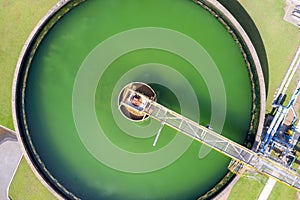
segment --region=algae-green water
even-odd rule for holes
[[[79,134],[74,119],[74,106],[79,107],[84,110],[91,102],[82,102],[78,105],[74,105],[73,93],[77,75],[82,65],[97,46],[112,36],[125,31],[147,27],[157,27],[182,33],[200,44],[216,65],[223,81],[226,95],[226,116],[222,135],[242,144],[249,128],[252,100],[250,80],[245,62],[238,46],[228,31],[214,16],[198,5],[188,0],[166,0],[162,1],[130,0],[116,1],[88,0],[73,9],[59,20],[48,32],[38,48],[31,64],[26,82],[25,99],[26,120],[32,143],[37,153],[51,175],[66,189],[77,197],[83,199],[195,199],[213,188],[225,176],[230,159],[214,150],[199,158],[200,143],[194,141],[182,152],[177,152],[180,146],[170,145],[179,133],[168,127],[164,127],[156,147],[152,146],[156,132],[161,124],[151,119],[137,123],[120,119],[118,111],[116,85],[133,81],[144,81],[153,87],[157,94],[157,101],[180,114],[185,106],[184,115],[194,116],[194,120],[204,125],[210,123],[211,111],[211,95],[203,77],[188,60],[170,51],[148,47],[133,50],[119,56],[106,66],[96,65],[100,68],[105,68],[95,87],[93,104],[98,123],[101,127],[105,136],[114,145],[127,152],[145,155],[150,152],[155,152],[159,155],[159,150],[165,147],[171,152],[163,156],[153,157],[146,162],[134,163],[133,168],[139,169],[139,165],[145,168],[156,162],[161,167],[140,171],[123,170],[123,166],[130,165],[131,160],[118,157],[107,149],[101,147],[101,141],[94,141],[94,147],[87,147],[82,138],[94,134],[87,128],[85,132]],[[99,148],[114,162],[109,164],[93,155],[92,150]],[[197,102],[196,107],[186,105],[185,99],[190,99],[194,95]],[[165,163],[173,152],[179,155],[173,162]],[[85,124],[90,122],[90,116],[83,116]],[[194,94],[187,94],[187,89],[192,89]],[[106,49],[108,53],[116,49]],[[90,71],[91,78],[95,72]],[[91,87],[86,83],[87,90]],[[171,41],[176,46],[176,41]],[[203,59],[199,54],[199,60]]]

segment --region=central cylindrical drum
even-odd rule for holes
[[[119,95],[118,101],[119,107],[120,112],[128,119],[132,120],[133,121],[142,121],[148,118],[149,116],[144,113],[140,112],[141,111],[145,108],[147,102],[138,94],[137,93],[143,94],[144,95],[148,98],[154,101],[156,100],[156,95],[153,89],[148,85],[144,83],[140,82],[132,82],[124,87],[121,91]],[[121,104],[125,102],[130,106],[125,106]]]

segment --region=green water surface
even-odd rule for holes
[[[226,117],[223,135],[239,143],[243,142],[249,127],[251,112],[251,86],[246,66],[239,48],[232,37],[223,26],[208,12],[198,5],[189,0],[126,0],[120,1],[88,0],[72,10],[61,19],[57,23],[47,34],[40,45],[35,55],[28,74],[25,98],[25,108],[27,122],[33,144],[42,161],[53,177],[69,191],[79,198],[87,199],[195,199],[204,194],[220,181],[227,172],[227,166],[230,159],[215,151],[211,151],[208,155],[200,159],[198,155],[201,144],[194,141],[184,153],[174,162],[160,169],[143,173],[131,173],[111,168],[94,157],[83,144],[79,136],[73,119],[72,100],[74,81],[80,66],[92,50],[103,41],[115,34],[131,29],[145,27],[159,27],[178,31],[194,39],[203,47],[214,61],[222,76],[226,92]],[[130,152],[141,153],[156,151],[170,143],[178,133],[170,128],[164,127],[161,137],[156,147],[152,146],[154,135],[147,137],[134,137],[121,129],[115,121],[112,111],[119,108],[112,106],[112,102],[117,101],[112,93],[117,82],[128,72],[138,66],[149,63],[158,63],[165,65],[179,73],[189,82],[196,94],[200,112],[198,119],[192,119],[204,124],[209,123],[211,115],[211,103],[208,89],[203,78],[187,60],[173,53],[159,49],[146,48],[132,51],[115,59],[107,68],[99,80],[95,94],[95,110],[99,124],[107,137],[117,146]],[[160,73],[151,69],[147,72],[132,76],[133,81],[139,81],[141,76],[147,76],[148,81],[153,76],[168,83],[169,86],[148,82],[158,94],[158,102],[180,113],[181,107],[179,100],[170,87],[177,87],[182,84],[166,73]],[[142,130],[159,122],[150,119],[144,122],[135,124],[128,121],[128,126],[138,126],[141,134],[147,134]],[[84,107],[89,102],[82,102],[80,106]],[[195,109],[188,110],[192,116]],[[179,89],[184,93],[185,87]],[[86,116],[87,122],[90,116]],[[85,134],[89,134],[88,129]]]

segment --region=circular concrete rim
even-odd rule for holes
[[[32,31],[25,42],[23,47],[21,51],[17,62],[13,80],[12,89],[12,113],[14,126],[19,143],[24,156],[28,164],[35,175],[38,179],[43,185],[45,187],[58,199],[60,200],[64,200],[65,198],[53,188],[48,184],[48,183],[42,176],[36,168],[25,147],[27,145],[23,143],[23,142],[18,124],[19,119],[16,110],[17,112],[17,103],[16,105],[17,93],[16,94],[19,77],[19,76],[23,61],[26,54],[31,45],[34,40],[35,36],[39,34],[41,30],[50,18],[58,11],[68,3],[72,0],[61,0],[56,4],[55,4],[37,24]]]
[[[12,113],[14,126],[16,131],[18,140],[24,156],[27,162],[37,178],[57,199],[63,200],[64,198],[61,194],[49,185],[36,168],[30,157],[27,153],[26,149],[20,134],[20,130],[18,124],[19,119],[17,113],[17,107],[16,103],[17,95],[16,93],[20,72],[24,58],[36,35],[38,35],[45,24],[54,14],[72,0],[60,0],[57,4],[52,7],[47,13],[38,23],[32,31],[26,41],[20,53],[16,67],[13,80],[12,89]],[[257,144],[260,140],[261,134],[263,127],[263,123],[265,114],[266,104],[265,102],[266,98],[265,83],[262,69],[261,64],[259,60],[258,55],[250,39],[245,31],[239,23],[231,13],[220,3],[216,0],[205,0],[227,18],[238,32],[246,44],[249,50],[254,63],[258,78],[258,82],[260,93],[259,100],[260,98],[260,105],[259,122],[256,135],[255,141]],[[197,4],[202,4],[197,0],[192,0]]]

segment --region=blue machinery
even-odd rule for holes
[[[297,88],[292,96],[290,101],[287,106],[282,105],[281,99],[275,100],[273,106],[276,110],[275,115],[268,115],[265,123],[265,127],[263,133],[264,137],[260,145],[259,149],[259,153],[266,156],[271,156],[271,151],[275,148],[277,153],[279,155],[277,160],[281,163],[285,165],[291,166],[295,160],[295,156],[293,150],[297,143],[300,135],[296,132],[296,128],[295,123],[297,119],[296,114],[293,108],[294,103],[300,92],[300,88]],[[293,116],[293,120],[288,125],[284,123],[288,114],[291,109]],[[271,158],[277,158],[272,156]],[[278,96],[282,97],[283,95]]]
[[[290,100],[286,106],[284,106],[284,101],[286,96],[286,92],[291,81],[300,63],[299,55],[300,53],[300,46],[293,60],[275,96],[272,104],[273,108],[273,113],[267,115],[263,132],[263,139],[260,145],[258,150],[259,154],[263,155],[272,159],[274,159],[283,165],[291,167],[296,158],[294,153],[294,149],[298,142],[300,134],[296,129],[295,123],[297,119],[297,116],[293,108],[296,100],[300,92],[300,81],[298,84]],[[286,120],[288,115],[292,110],[293,118],[291,121]]]

